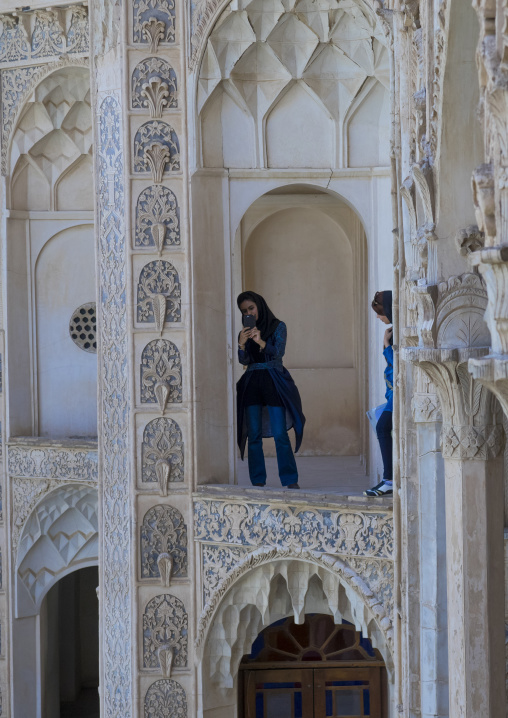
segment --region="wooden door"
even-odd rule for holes
[[[296,669],[258,670],[244,671],[245,718],[313,718],[314,712],[313,700],[314,688],[313,673],[312,669]]]
[[[314,673],[314,718],[381,718],[382,712],[381,707],[380,668],[355,668],[338,668],[316,669]]]

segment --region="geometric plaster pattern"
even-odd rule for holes
[[[151,185],[140,194],[136,206],[136,224],[135,247],[153,247],[157,245],[153,227],[162,229],[163,235],[160,250],[173,245],[180,245],[180,209],[175,194],[169,189],[160,185]]]
[[[20,115],[27,113],[26,105],[35,89],[43,80],[62,68],[81,67],[89,74],[89,66],[83,58],[70,56],[47,64],[1,70],[2,99],[1,171],[3,176],[8,173],[7,160],[7,153],[10,146],[10,138],[13,127],[17,126]]]
[[[50,586],[54,584],[69,566],[98,559],[98,547],[97,488],[79,485],[66,486],[50,493],[36,507],[25,524],[21,537],[17,557],[17,570],[19,576],[27,588],[37,607]]]
[[[374,87],[379,83],[385,88],[389,88],[389,60],[384,34],[373,11],[362,3],[338,3],[334,0],[324,0],[317,6],[309,0],[299,0],[295,3],[283,3],[279,0],[253,0],[237,10],[226,9],[209,37],[199,71],[198,90],[198,112],[202,115],[213,111],[214,97],[220,103],[222,95],[242,113],[253,120],[258,135],[265,135],[269,121],[288,94],[304,92],[308,103],[316,105],[315,112],[337,123],[338,135],[347,133],[347,116],[350,109],[355,111],[368,95],[366,80]],[[193,33],[199,13],[206,13],[207,2],[200,2],[193,7]],[[199,48],[196,44],[192,62],[196,61]],[[261,146],[267,147],[264,138]]]
[[[125,215],[123,179],[124,167],[121,126],[121,103],[112,93],[99,99],[97,107],[98,113],[97,193],[98,197],[98,260],[101,303],[97,305],[102,348],[98,368],[101,396],[99,415],[99,449],[102,459],[102,477],[101,500],[104,512],[101,528],[102,564],[100,579],[100,599],[102,603],[101,626],[103,637],[103,672],[105,687],[102,694],[105,717],[121,716],[127,718],[132,714],[131,663],[131,573],[130,543],[131,521],[129,496],[131,487],[130,466],[129,380],[126,368],[129,364],[129,348],[127,335],[126,276],[127,253],[124,220]]]
[[[159,481],[157,468],[163,463],[169,466],[168,482],[182,482],[184,478],[184,448],[181,430],[178,424],[172,419],[161,417],[148,422],[143,432],[142,455],[142,483],[149,483]]]
[[[68,68],[50,75],[37,86],[31,100],[27,102],[17,123],[12,142],[10,160],[13,194],[18,182],[35,184],[39,196],[40,209],[56,209],[57,186],[67,175],[84,167],[91,168],[92,128],[88,71],[81,68]],[[28,198],[23,201],[22,210]]]
[[[170,555],[172,568],[171,577],[187,577],[187,528],[184,522],[182,514],[176,509],[170,506],[156,505],[147,511],[144,517],[140,533],[141,569],[141,579],[160,579],[160,572],[158,564],[158,557],[165,552]]]
[[[248,555],[221,584],[204,610],[199,621],[196,646],[203,651],[205,687],[222,695],[234,689],[236,669],[242,656],[250,652],[253,641],[263,628],[278,620],[292,615],[296,624],[303,624],[306,613],[324,613],[332,616],[337,625],[346,620],[352,623],[380,650],[387,665],[390,670],[393,641],[392,619],[386,608],[361,577],[340,558],[308,551],[293,554],[272,548],[261,548]]]
[[[170,594],[157,595],[147,603],[143,616],[143,668],[155,669],[159,667],[159,648],[168,647],[173,651],[173,666],[181,668],[187,666],[188,635],[188,618],[182,601]]]
[[[171,679],[163,679],[157,681],[151,685],[146,694],[144,702],[144,718],[187,718],[187,708],[186,695],[182,686],[177,682]]]

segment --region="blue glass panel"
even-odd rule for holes
[[[360,640],[360,644],[361,646],[371,657],[375,657],[375,653],[371,643],[369,639],[363,637],[363,635],[362,635]]]
[[[361,692],[357,689],[346,690],[348,689],[335,692],[336,700],[336,716],[361,716],[362,712],[361,699]]]
[[[302,693],[300,692],[295,692],[294,697],[294,718],[303,718],[302,710]]]
[[[363,690],[364,712],[365,717],[366,716],[370,716],[370,692],[367,688]]]
[[[292,714],[292,693],[289,692],[285,693],[265,693],[266,707],[266,718],[291,718]]]
[[[273,682],[269,683],[264,683],[259,685],[264,689],[274,689],[301,688],[301,683],[289,682]]]
[[[328,687],[329,686],[368,686],[370,682],[366,681],[332,681],[330,682],[328,681],[324,684]]]
[[[255,713],[256,718],[264,718],[264,697],[262,693],[257,693],[256,696],[255,704],[255,708],[256,712]]]
[[[326,692],[325,690],[326,706],[326,716],[333,716],[333,692],[329,690],[327,690]]]

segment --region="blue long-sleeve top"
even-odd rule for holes
[[[383,354],[386,360],[387,364],[385,369],[384,376],[386,387],[385,397],[387,401],[387,404],[384,410],[387,411],[393,412],[393,346],[391,344],[383,350]]]
[[[268,337],[265,348],[262,352],[252,340],[247,342],[244,350],[238,348],[238,357],[240,364],[247,366],[257,364],[259,368],[264,368],[262,365],[269,361],[281,360],[285,353],[287,338],[287,328],[284,322],[281,321],[273,334]],[[265,362],[260,362],[260,358],[265,360]]]
[[[280,322],[275,331],[267,338],[265,348],[262,352],[256,343],[251,340],[247,342],[244,350],[238,349],[238,358],[240,363],[247,367],[237,384],[237,436],[238,444],[243,460],[247,434],[247,429],[244,413],[245,408],[244,399],[250,382],[254,377],[254,370],[266,370],[273,381],[275,391],[281,403],[285,408],[288,419],[287,428],[294,428],[296,441],[295,446],[295,453],[299,448],[302,442],[305,417],[302,410],[301,399],[297,388],[288,370],[283,366],[282,359],[285,353],[287,334],[287,328],[284,322]],[[268,411],[263,406],[263,436],[268,437],[272,435]]]

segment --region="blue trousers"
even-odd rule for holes
[[[294,455],[286,428],[286,419],[285,408],[268,406],[272,431],[275,442],[278,467],[281,484],[285,486],[298,482],[298,473]],[[247,426],[249,475],[252,484],[266,484],[266,471],[262,440],[262,405],[252,405],[245,408]]]
[[[388,411],[383,411],[376,425],[376,432],[380,447],[383,463],[383,480],[388,481],[393,481],[392,458],[392,412]]]

